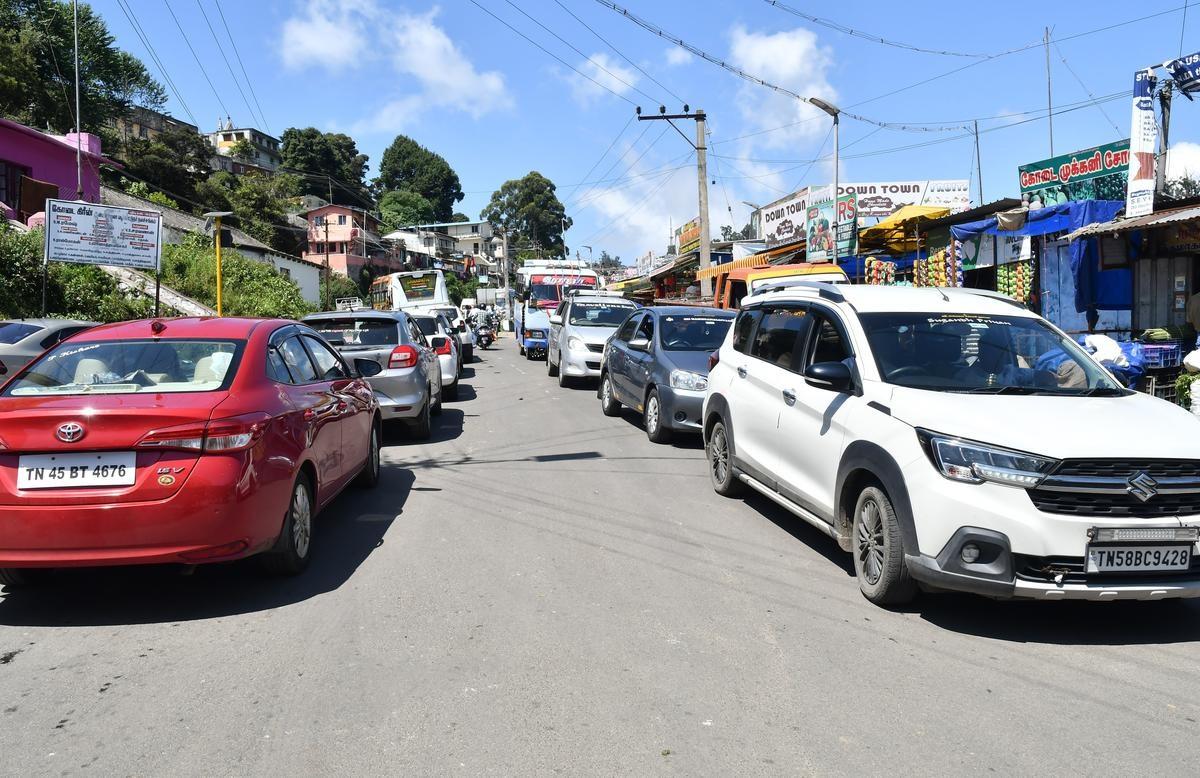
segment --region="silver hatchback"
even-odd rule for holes
[[[410,315],[402,311],[358,310],[316,313],[305,317],[301,320],[315,330],[348,360],[371,359],[383,368],[379,374],[368,379],[377,398],[384,421],[397,420],[407,423],[415,437],[426,440],[431,434],[431,416],[440,414],[442,403],[442,381],[438,356]]]

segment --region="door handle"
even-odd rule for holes
[[[747,378],[747,369],[743,366],[738,366],[737,369],[737,375],[741,378]]]
[[[796,395],[794,391],[785,389],[782,393],[783,398],[786,404],[790,406],[794,405],[796,401]]]

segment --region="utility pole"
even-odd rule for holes
[[[1173,89],[1173,82],[1168,79],[1159,91],[1159,96],[1161,116],[1160,122],[1161,128],[1159,160],[1156,172],[1156,194],[1161,195],[1165,192],[1167,180],[1167,157],[1169,149],[1169,128],[1171,117],[1171,112]]]
[[[506,314],[506,321],[513,321],[510,303],[511,295],[509,285],[509,266],[510,262],[509,249],[509,229],[506,225],[503,229],[503,254],[501,267],[503,280],[504,302],[504,307]]]
[[[839,200],[840,146],[839,132],[840,124],[840,108],[824,100],[815,98],[808,98],[807,102],[830,116],[833,123],[834,153],[833,188],[832,194],[833,208],[833,250],[832,263],[837,266],[839,259],[839,246],[840,204]]]
[[[327,214],[321,217],[324,229],[324,274],[325,288],[324,295],[325,299],[323,306],[328,310],[332,309],[330,297],[330,276],[329,253],[329,216]]]
[[[983,194],[982,173],[979,140],[978,120],[974,120],[975,152],[977,167],[977,176],[979,192],[979,204],[981,207],[984,203]]]
[[[694,113],[689,113],[689,105],[684,105],[682,114],[667,114],[665,106],[660,106],[658,115],[642,115],[640,106],[636,108],[639,121],[650,120],[665,120],[672,123],[676,119],[690,119],[696,121],[697,141],[693,144],[689,141],[697,153],[698,193],[700,229],[700,260],[699,269],[703,271],[711,267],[711,245],[710,222],[708,210],[708,188],[706,154],[706,113],[698,108]],[[700,283],[702,296],[711,296],[713,292],[713,282],[711,278],[705,278]],[[675,128],[687,140],[687,136]]]
[[[75,108],[76,155],[77,173],[77,200],[83,201],[81,136],[80,77],[78,22],[78,0],[73,0],[74,36],[74,62]]]
[[[1048,115],[1047,115],[1049,130],[1050,157],[1054,157],[1053,122],[1051,76],[1050,54],[1049,50],[1050,40],[1050,30],[1047,26],[1044,30],[1044,41],[1046,68],[1047,92]]]

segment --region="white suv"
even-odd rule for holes
[[[1152,599],[1200,596],[1200,421],[1176,405],[1127,390],[1064,333],[1009,299],[977,291],[813,284],[770,290],[747,298],[711,369],[703,416],[707,458],[714,490],[728,496],[748,485],[833,537],[852,557],[862,593],[877,604],[903,603],[923,587],[968,591],[990,596],[1048,599]]]

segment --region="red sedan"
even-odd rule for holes
[[[0,582],[11,586],[29,582],[38,568],[165,563],[193,564],[225,561],[261,553],[269,569],[290,575],[304,570],[311,556],[312,518],[352,481],[371,487],[379,480],[380,416],[377,401],[364,378],[379,371],[379,364],[359,359],[351,367],[309,327],[289,321],[224,318],[146,320],[101,326],[64,341],[7,381],[0,391]]]

